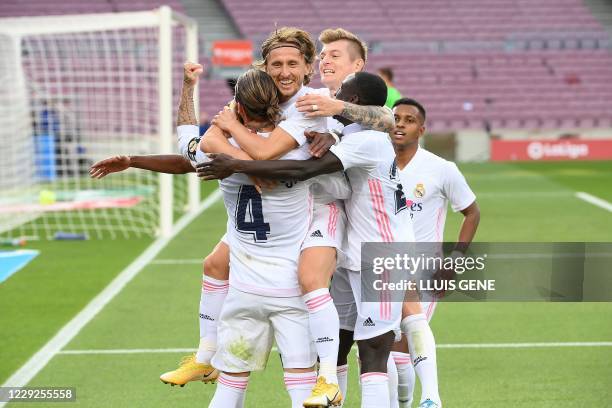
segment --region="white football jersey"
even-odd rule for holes
[[[402,187],[407,199],[410,203],[410,212],[413,222],[414,232],[417,242],[443,242],[443,235],[449,201],[454,212],[464,210],[475,201],[476,197],[468,185],[464,177],[454,163],[446,160],[424,149],[419,147],[415,155],[403,169],[398,169]]]
[[[308,118],[302,113],[297,110],[295,103],[299,97],[309,94],[315,94],[329,96],[329,91],[327,88],[315,89],[303,86],[293,97],[286,102],[281,104],[283,119],[278,125],[295,139],[303,153],[310,157],[308,145],[304,132],[309,131],[326,132],[330,118],[324,117]],[[315,205],[326,204],[338,199],[346,199],[350,194],[350,187],[345,177],[341,172],[331,174],[318,176],[310,180]]]
[[[245,174],[236,174],[221,181],[220,185],[228,215],[227,238],[230,249],[230,285],[242,291],[266,296],[281,297],[301,296],[301,291],[298,281],[297,268],[302,243],[308,231],[312,215],[312,200],[308,182],[292,180],[280,181],[275,188],[264,190],[262,194],[257,192],[251,180]],[[295,149],[279,159],[284,160],[304,160],[311,157],[301,149]],[[235,144],[232,138],[229,143]],[[264,137],[269,134],[259,134]]]
[[[398,189],[399,179],[391,174],[394,163],[395,153],[387,134],[378,131],[364,130],[357,123],[344,127],[344,134],[340,143],[329,150],[340,159],[349,179],[353,195],[344,203],[348,219],[347,244],[346,251],[348,262],[344,267],[356,271],[361,270],[361,242],[414,242],[414,236],[408,207],[402,191]]]
[[[226,239],[230,249],[230,285],[242,291],[266,296],[283,297],[301,296],[301,290],[298,282],[297,267],[301,246],[310,225],[312,209],[312,201],[308,182],[294,181],[281,181],[275,188],[265,190],[261,195],[256,189],[249,177],[244,174],[237,173],[219,182],[228,216]],[[290,160],[304,160],[310,157],[303,149],[294,149],[280,159]],[[210,160],[204,155],[198,155],[198,162]],[[230,137],[229,142],[235,146],[239,145]],[[260,133],[264,137],[268,137],[269,133]],[[194,125],[190,131],[198,131]],[[178,129],[182,134],[184,129]]]

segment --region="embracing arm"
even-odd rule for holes
[[[363,126],[364,127],[387,133],[393,130],[395,123],[394,117],[392,112],[388,107],[382,106],[367,106],[357,105],[347,102],[343,102],[343,109],[340,115],[341,116]]]
[[[181,155],[148,155],[146,156],[115,156],[99,161],[92,165],[89,172],[92,178],[100,179],[111,173],[120,172],[130,168],[138,168],[161,173],[180,174],[190,173],[195,171],[190,162]]]
[[[222,179],[234,173],[244,173],[252,176],[283,180],[284,179],[305,180],[321,174],[331,173],[343,169],[341,161],[332,153],[328,152],[321,159],[297,160],[246,161],[242,160],[236,160],[224,155],[218,155],[211,161],[206,163],[198,164],[197,169],[198,176],[207,180],[214,179]]]
[[[323,116],[341,116],[366,128],[384,132],[390,132],[395,126],[395,120],[392,112],[388,107],[382,106],[367,106],[357,105],[330,97],[325,95],[309,94],[299,98],[296,103],[296,107],[309,118]],[[316,111],[311,109],[316,106]]]
[[[230,132],[234,139],[247,154],[255,160],[270,160],[277,159],[292,150],[298,147],[298,144],[292,136],[280,127],[274,129],[267,138],[261,136],[250,131],[237,121],[232,126]]]
[[[251,160],[251,157],[244,151],[236,147],[230,143],[223,133],[221,129],[214,125],[211,125],[202,138],[200,142],[200,150],[206,153],[223,153],[237,159],[247,160]]]
[[[161,173],[178,174],[184,174],[192,172],[195,172],[195,170],[189,161],[182,156],[177,154],[172,154],[168,155],[159,155],[137,156],[129,156],[130,162],[130,167],[148,170]]]

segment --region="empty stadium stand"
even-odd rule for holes
[[[241,34],[258,42],[276,26],[292,25],[304,28],[316,34],[324,28],[342,26],[367,39],[372,48],[367,68],[372,71],[384,66],[394,68],[396,86],[403,94],[423,101],[428,108],[430,129],[441,130],[504,128],[612,127],[612,52],[610,35],[581,0],[432,0],[418,3],[405,0],[302,0],[298,3],[292,0],[260,0],[255,6],[248,0],[205,0],[223,6]],[[0,16],[64,14],[152,9],[164,3],[179,11],[186,10],[180,0],[108,0],[104,1],[6,0],[0,3]],[[204,78],[201,88],[201,107],[210,117],[232,97],[224,79]],[[189,9],[194,11],[193,0],[189,0]]]

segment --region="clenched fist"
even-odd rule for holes
[[[191,62],[186,62],[184,65],[184,82],[191,85],[195,85],[197,82],[199,77],[203,72],[203,65]]]

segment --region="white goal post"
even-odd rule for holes
[[[165,154],[177,151],[174,124],[182,80],[182,65],[187,60],[198,61],[197,22],[165,6],[155,10],[139,12],[10,18],[0,19],[0,189],[0,238],[12,238],[24,236],[45,238],[73,234],[102,238],[127,237],[145,235],[169,235],[176,216],[196,208],[199,202],[199,183],[195,175],[175,176],[134,169],[109,175],[101,180],[92,180],[87,170],[92,163],[105,157],[122,154]]]

